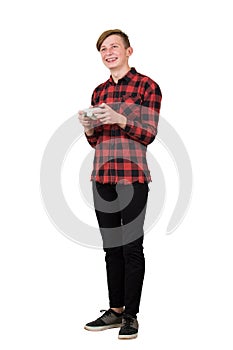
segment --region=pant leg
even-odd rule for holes
[[[109,207],[105,208],[101,200],[102,198],[108,205],[117,199],[116,185],[107,184],[93,183],[93,196],[96,215],[103,241],[103,248],[105,252],[105,256],[108,290],[110,307],[120,307],[124,306],[124,288],[125,277],[124,260],[122,245],[114,246],[113,242],[109,236],[116,235],[116,239],[119,241],[118,235],[121,234],[121,218],[121,214],[118,208],[118,203],[116,202],[114,207],[109,212]],[[116,227],[116,231],[112,230]]]
[[[129,205],[124,208],[121,213],[123,226],[123,232],[124,242],[128,242],[122,246],[124,259],[125,271],[125,289],[124,294],[125,308],[125,312],[135,316],[139,311],[140,302],[145,270],[145,260],[143,250],[143,244],[144,232],[143,228],[146,210],[146,206],[148,197],[148,184],[134,183],[133,186],[134,192],[133,197]],[[121,200],[121,191],[119,188],[119,200]],[[126,189],[123,188],[122,195],[125,195]]]
[[[119,308],[125,305],[124,295],[125,285],[125,267],[124,260],[123,251],[122,247],[114,247],[112,248],[104,248],[105,253],[105,257],[107,276],[108,290],[109,300],[109,304],[111,308]]]
[[[123,252],[125,268],[125,283],[124,298],[125,312],[131,315],[136,316],[139,311],[142,290],[145,270],[145,260],[143,250],[143,236],[136,240],[123,246]]]

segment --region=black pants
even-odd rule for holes
[[[96,214],[100,230],[103,240],[103,247],[106,254],[105,256],[110,307],[114,308],[125,306],[125,312],[135,316],[139,311],[139,307],[144,276],[145,268],[145,262],[143,250],[143,241],[144,233],[143,228],[146,210],[146,206],[148,195],[148,184],[135,182],[131,185],[102,184],[97,182],[93,182],[93,195]]]

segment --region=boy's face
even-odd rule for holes
[[[125,48],[123,40],[119,35],[111,35],[104,40],[100,48],[101,57],[103,62],[106,67],[110,69],[121,68],[128,66],[128,59],[132,52],[133,51],[131,47],[127,48]]]

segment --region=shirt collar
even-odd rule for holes
[[[118,80],[118,84],[119,83],[122,81],[124,81],[129,82],[136,73],[137,75],[137,72],[135,68],[133,66],[126,74],[126,75],[122,77],[122,78]],[[111,84],[115,84],[114,80],[113,79],[111,75],[108,81]]]

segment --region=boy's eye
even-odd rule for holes
[[[103,48],[100,50],[102,52],[106,50],[107,49]]]

